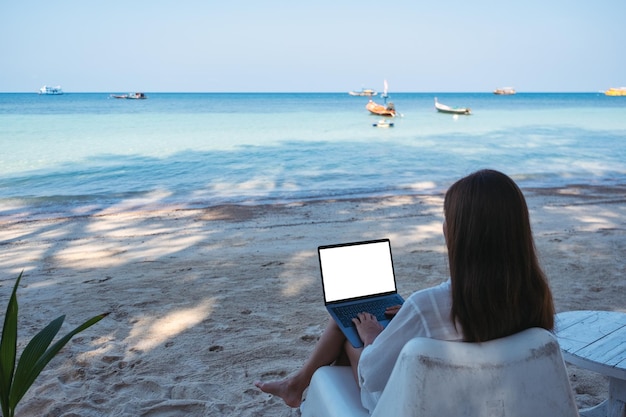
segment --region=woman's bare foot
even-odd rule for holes
[[[299,407],[302,402],[302,395],[307,386],[301,387],[296,377],[292,377],[281,380],[266,382],[257,381],[253,384],[262,391],[269,394],[280,397],[285,403],[287,405],[293,408]]]

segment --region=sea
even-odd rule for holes
[[[512,177],[522,187],[558,187],[577,184],[605,185],[626,184],[626,97],[608,97],[601,93],[521,93],[502,97],[489,93],[392,93],[389,98],[400,115],[390,120],[395,126],[386,128],[372,126],[383,118],[369,114],[365,107],[370,98],[349,96],[347,92],[329,93],[146,93],[147,100],[114,99],[109,93],[67,93],[53,97],[31,93],[0,93],[0,216],[31,218],[90,215],[113,210],[157,209],[170,206],[196,208],[227,204],[249,205],[406,194],[439,194],[458,178],[481,168],[499,169]],[[471,116],[438,113],[434,108],[434,98],[451,107],[471,107]]]

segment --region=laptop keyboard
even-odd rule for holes
[[[390,302],[390,300],[375,300],[373,301],[365,301],[361,303],[333,308],[337,316],[345,327],[355,326],[351,319],[356,317],[358,313],[364,312],[368,312],[376,316],[378,321],[387,320],[390,318],[384,314],[387,307],[397,304],[397,302]]]

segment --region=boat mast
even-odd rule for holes
[[[383,99],[385,104],[387,103],[388,93],[388,84],[386,78],[384,81],[384,88],[382,96]]]

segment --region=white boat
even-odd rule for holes
[[[377,94],[376,90],[363,88],[361,91],[352,91],[348,92],[349,95],[354,96],[376,96]]]
[[[46,85],[42,86],[37,94],[44,95],[61,95],[64,93],[63,92],[60,86],[52,87],[50,87]]]
[[[461,115],[471,115],[471,110],[470,108],[466,108],[460,107],[455,108],[439,103],[436,97],[435,98],[435,107],[438,112]]]
[[[514,95],[516,94],[516,90],[512,87],[505,87],[501,88],[495,89],[493,93],[497,95]]]
[[[394,123],[389,121],[385,119],[382,119],[378,122],[371,125],[374,127],[388,128],[394,126]]]

